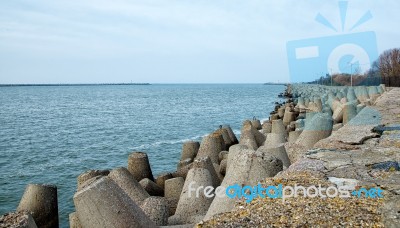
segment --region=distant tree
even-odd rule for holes
[[[379,56],[377,65],[378,63],[379,70],[382,76],[389,77],[399,77],[400,75],[400,50],[399,48],[395,48],[393,49],[387,50],[385,51]]]

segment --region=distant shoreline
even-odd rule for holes
[[[0,84],[0,87],[12,87],[31,86],[95,86],[114,85],[140,85],[138,86],[147,85],[152,85],[149,83],[86,83],[88,84],[83,83],[79,83],[77,84]]]

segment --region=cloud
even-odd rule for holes
[[[125,64],[119,64],[125,60],[137,69],[137,74],[147,75],[157,81],[159,72],[151,68],[162,67],[167,71],[169,80],[178,82],[182,76],[196,71],[198,75],[204,74],[204,81],[213,81],[225,78],[224,74],[230,74],[240,82],[243,77],[252,81],[273,81],[276,75],[288,76],[286,53],[285,45],[287,41],[306,38],[335,35],[333,32],[314,21],[316,14],[321,13],[335,25],[341,24],[336,1],[292,1],[288,0],[276,1],[254,0],[209,0],[189,1],[167,0],[138,0],[134,1],[120,0],[109,1],[103,0],[59,1],[42,0],[32,1],[0,1],[0,55],[0,59],[8,58],[7,77],[23,80],[22,73],[13,70],[16,65],[35,59],[35,64],[29,64],[30,72],[39,72],[40,64],[44,64],[50,59],[61,66],[63,61],[69,61],[71,67],[77,69],[73,73],[86,72],[85,77],[94,81],[87,74],[96,74],[95,64],[105,72],[110,72],[117,67],[132,70]],[[387,1],[384,5],[374,0],[362,1],[354,0],[349,3],[349,22],[371,8],[374,18],[361,29],[377,31],[378,37],[382,35],[385,48],[396,45],[398,33],[393,27],[400,18],[396,11],[400,4],[393,0]],[[221,64],[211,78],[206,76],[211,71],[203,69],[211,62],[217,62],[223,58],[230,60],[225,62],[250,62],[266,65],[242,64]],[[249,66],[259,70],[268,70],[268,73],[251,71],[253,76],[242,76]],[[62,80],[65,74],[60,68],[59,73],[55,68],[50,72],[56,72]],[[177,74],[172,71],[180,68],[180,62],[188,66],[181,70],[176,70]],[[170,58],[172,66],[164,66]],[[90,65],[91,69],[85,69],[86,65]],[[386,15],[390,15],[391,19],[387,19]],[[104,70],[104,65],[110,67]],[[262,77],[272,77],[267,80]],[[89,64],[76,64],[81,62]]]

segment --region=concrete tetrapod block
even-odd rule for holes
[[[165,184],[165,197],[167,200],[169,208],[169,215],[171,216],[175,213],[180,196],[184,185],[185,181],[182,177],[176,177],[178,178],[173,178],[166,181]]]
[[[357,115],[357,111],[356,104],[357,103],[349,102],[344,105],[343,116],[343,124],[346,124],[353,118]]]
[[[172,173],[168,172],[164,172],[157,176],[156,181],[155,179],[155,183],[163,189],[165,188],[165,181],[169,179],[173,178],[173,177]]]
[[[324,113],[317,113],[310,121],[305,127],[303,131],[296,142],[296,144],[299,144],[309,149],[317,142],[322,139],[329,137],[332,131],[333,124],[332,119],[328,114]]]
[[[70,228],[82,228],[82,227],[79,220],[78,216],[76,212],[72,212],[74,213],[70,213],[69,216],[69,222]]]
[[[258,147],[258,145],[254,136],[251,130],[251,126],[247,126],[245,127],[249,129],[242,129],[241,135],[240,137],[239,144],[244,145],[245,145],[250,148],[254,150],[256,150]]]
[[[221,134],[222,137],[224,141],[225,145],[226,148],[224,149],[230,149],[228,148],[234,144],[234,143],[231,139],[230,137],[227,129],[222,128],[222,127],[221,125],[221,129],[216,130],[215,133]]]
[[[189,171],[186,179],[177,207],[175,214],[169,218],[168,223],[170,225],[189,224],[193,223],[197,223],[201,221],[206,213],[214,197],[209,197],[205,196],[204,192],[204,188],[208,188],[213,186],[213,178],[208,170],[203,168],[194,168]],[[197,192],[197,189],[202,190]]]
[[[129,155],[128,160],[128,169],[130,173],[134,176],[137,181],[139,181],[145,178],[147,178],[153,181],[154,181],[154,178],[151,169],[148,157],[146,153],[142,152],[134,152]]]
[[[285,107],[280,107],[277,111],[277,113],[279,117],[279,118],[283,118],[285,110]]]
[[[287,111],[289,112],[285,112],[283,119],[283,125],[286,126],[290,124],[291,122],[295,120],[295,113],[293,112]]]
[[[354,89],[350,87],[348,90],[346,98],[347,98],[347,100],[351,102],[352,101],[358,100],[357,99],[357,98],[355,94]]]
[[[5,228],[37,228],[37,226],[33,218],[29,212],[25,211],[20,211],[22,212],[16,212],[8,213],[0,217],[0,227]]]
[[[223,159],[225,160],[222,160],[220,166],[219,173],[225,176],[226,175],[227,163],[227,159]]]
[[[255,129],[260,130],[262,128],[260,120],[254,118],[251,122],[252,125]]]
[[[210,173],[212,177],[213,185],[215,187],[220,185],[221,181],[218,174],[217,173],[219,169],[215,169],[214,165],[209,157],[203,157],[198,159],[197,159],[193,162],[192,169],[195,168],[202,168],[207,169]]]
[[[146,192],[146,191],[126,168],[123,167],[112,170],[108,176],[130,197],[132,201],[139,205],[147,198],[151,196]]]
[[[220,162],[225,159],[227,159],[228,155],[229,152],[227,151],[221,151],[219,154],[219,162]]]
[[[109,227],[156,227],[156,224],[152,221],[148,217],[137,204],[135,204],[123,190],[109,177],[102,177],[83,189],[74,194],[74,202],[77,214],[82,226],[86,228]]]
[[[186,179],[187,174],[190,169],[191,169],[192,165],[192,163],[189,164],[180,168],[175,172],[172,173],[172,174],[174,178],[177,177],[181,177],[185,179]]]
[[[168,225],[168,220],[169,214],[168,203],[166,199],[162,197],[151,196],[144,201],[141,206],[140,206],[144,213],[158,226],[163,226]]]
[[[190,158],[188,158],[184,160],[180,160],[177,165],[177,170],[181,169],[181,168],[186,166],[192,163],[194,161]]]
[[[272,127],[272,123],[268,121],[265,121],[262,126],[262,130],[263,129],[265,133],[271,133]]]
[[[181,160],[189,159],[189,158],[193,161],[196,156],[200,147],[200,143],[195,141],[188,141],[183,144],[182,149]]]
[[[333,113],[332,117],[334,122],[337,123],[342,123],[343,121],[344,110],[344,106],[345,105],[341,104],[337,106],[336,107],[336,108],[334,112]]]
[[[283,164],[283,169],[284,169],[288,168],[291,164],[288,155],[284,146],[284,144],[280,144],[280,145],[273,147],[264,146],[260,147],[257,151],[258,152],[264,153],[268,155],[271,155],[281,160]]]
[[[219,133],[215,133],[215,132],[203,138],[202,142],[201,142],[198,154],[197,153],[196,159],[203,157],[210,157],[211,161],[214,163],[218,163],[218,156],[220,152],[226,150],[226,148],[222,135]]]
[[[282,161],[272,156],[265,156],[260,153],[257,153],[253,150],[236,145],[230,148],[228,159],[228,166],[225,177],[220,186],[226,187],[237,184],[240,186],[245,185],[255,186],[260,181],[268,177],[274,176],[283,169]],[[225,212],[228,212],[232,210],[237,199],[232,199],[225,196],[223,197],[215,197],[204,219],[205,220],[210,219],[213,215]]]
[[[57,187],[52,185],[32,184],[28,184],[17,208],[17,212],[24,211],[28,211],[32,216],[37,226],[46,228],[55,227],[59,227],[58,206]]]
[[[89,170],[79,175],[77,179],[77,188],[80,189],[84,182],[94,177],[99,176],[106,176],[108,175],[110,171],[108,170]]]
[[[286,135],[287,133],[284,125],[282,120],[273,120],[272,122],[272,126],[271,133],[280,134],[284,134]]]
[[[146,191],[150,196],[163,196],[164,194],[164,190],[154,182],[151,180],[147,178],[143,178],[139,183]]]
[[[279,144],[287,142],[286,141],[286,135],[281,133],[271,133],[267,135],[267,138],[264,144],[264,146],[269,146],[271,147],[279,145]]]
[[[238,142],[237,138],[233,131],[229,125],[223,125],[222,128],[227,130],[228,133],[230,137],[232,142],[234,143],[232,144],[237,144]]]
[[[244,121],[241,131],[241,138],[240,143],[246,145],[254,147],[254,141],[255,139],[256,147],[257,148],[262,145],[265,141],[266,138],[265,135],[264,135],[251,125],[251,122],[247,120],[248,121]]]
[[[295,130],[297,131],[293,131],[289,132],[288,141],[290,143],[295,143],[302,132],[302,130]],[[267,143],[266,145],[268,145]]]

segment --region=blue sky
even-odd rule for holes
[[[343,34],[341,30],[336,32],[318,23],[314,19],[319,12],[338,29],[341,24],[337,1],[327,0],[298,1],[290,0],[271,1],[263,0],[140,0],[134,1],[116,0],[112,1],[98,0],[37,0],[33,1],[3,0],[0,4],[0,83],[100,83],[111,82],[190,83],[244,83],[285,82],[290,80],[286,47],[287,41]],[[349,0],[345,27],[352,25],[369,9],[374,17],[351,32],[375,31],[377,38],[378,52],[400,46],[398,24],[400,20],[400,2],[395,0]]]

